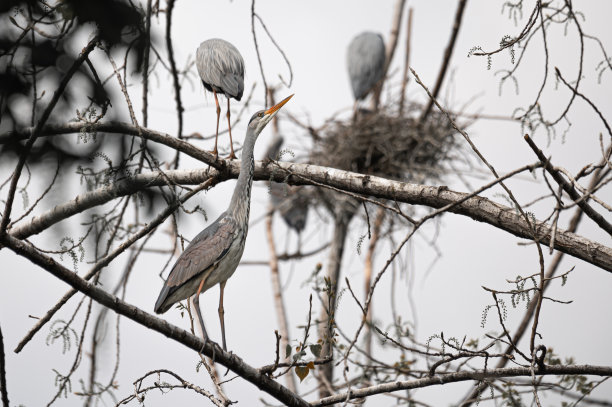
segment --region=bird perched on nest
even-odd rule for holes
[[[229,132],[231,152],[228,158],[236,158],[233,147],[230,118],[230,97],[240,101],[242,97],[244,89],[244,62],[242,57],[238,50],[230,43],[221,39],[210,39],[201,43],[196,52],[196,64],[199,75],[206,90],[213,92],[216,104],[217,121],[216,128],[215,146],[212,152],[217,157],[217,142],[221,109],[218,100],[217,94],[221,94],[227,97],[227,116]]]
[[[254,170],[253,150],[258,135],[292,96],[290,96],[268,110],[262,110],[254,114],[250,120],[244,142],[239,176],[228,209],[224,212],[211,224],[196,236],[177,260],[164,284],[154,307],[156,313],[161,314],[170,309],[172,305],[193,295],[192,300],[195,307],[205,343],[208,339],[199,307],[199,295],[215,285],[220,284],[220,297],[218,310],[222,333],[223,349],[226,350],[223,301],[223,295],[226,282],[232,275],[238,266],[244,250],[248,227],[251,192]]]
[[[347,53],[347,63],[350,81],[354,97],[356,101],[364,99],[367,95],[382,78],[384,74],[385,58],[385,47],[383,39],[381,35],[373,32],[364,32],[354,37],[349,45]]]

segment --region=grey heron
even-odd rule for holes
[[[240,172],[228,209],[194,238],[177,260],[164,284],[153,310],[159,314],[168,311],[172,305],[191,296],[205,341],[208,340],[199,305],[199,295],[217,284],[221,287],[218,312],[221,326],[223,349],[226,350],[223,298],[225,284],[237,268],[244,250],[248,227],[251,191],[254,169],[253,151],[256,140],[263,129],[293,95],[291,95],[269,109],[256,112],[250,119],[243,147]]]
[[[347,63],[350,81],[354,97],[356,101],[364,99],[367,95],[382,78],[384,74],[385,58],[385,47],[383,39],[381,35],[373,32],[364,32],[354,37],[349,45],[347,53]]]
[[[244,89],[244,62],[242,57],[237,48],[230,43],[224,40],[215,38],[207,40],[201,43],[196,52],[196,64],[199,75],[206,90],[213,92],[216,104],[217,121],[216,128],[215,146],[212,152],[217,156],[217,142],[221,109],[218,100],[217,94],[224,94],[227,98],[227,116],[229,132],[231,152],[228,158],[236,158],[233,147],[230,118],[230,97],[240,101],[242,97]]]

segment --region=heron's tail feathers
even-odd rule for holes
[[[154,312],[158,314],[162,314],[169,310],[173,304],[171,303],[165,303],[168,298],[170,291],[170,287],[166,285],[164,285],[163,289],[162,289],[154,307]]]

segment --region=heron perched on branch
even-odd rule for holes
[[[201,43],[196,52],[196,64],[199,75],[206,90],[213,92],[216,104],[217,121],[216,128],[215,146],[212,151],[217,157],[217,142],[221,109],[218,100],[217,94],[224,94],[227,98],[227,116],[229,132],[231,152],[228,158],[236,158],[233,147],[230,118],[230,97],[240,101],[242,97],[244,89],[244,61],[238,50],[230,43],[221,39],[210,39]]]
[[[154,308],[155,312],[159,314],[166,312],[175,303],[191,296],[205,341],[208,339],[199,305],[199,295],[216,284],[220,284],[220,295],[218,312],[221,326],[223,349],[226,350],[223,298],[225,284],[237,268],[244,250],[248,226],[251,191],[254,169],[254,144],[263,129],[293,95],[291,95],[276,105],[266,110],[257,111],[250,119],[243,147],[240,172],[228,209],[220,215],[217,219],[194,238],[175,263],[161,291]]]
[[[384,74],[385,58],[385,47],[383,39],[381,35],[373,32],[364,32],[354,37],[349,45],[347,53],[347,63],[350,81],[354,97],[356,101],[364,99],[367,95],[382,78]]]

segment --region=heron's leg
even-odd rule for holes
[[[230,159],[235,159],[237,158],[234,152],[233,147],[232,135],[231,131],[230,112],[230,99],[228,96],[227,101],[227,112],[226,116],[227,116],[229,133],[230,141],[231,154],[227,157]]]
[[[206,279],[204,278],[203,278],[200,284],[196,293],[192,298],[192,302],[196,311],[200,326],[203,335],[204,345],[205,346],[208,341],[208,335],[206,331],[201,313],[199,303],[199,296],[202,290],[204,283]]]
[[[226,344],[225,331],[224,316],[223,299],[224,293],[224,289],[226,282],[227,281],[224,281],[220,283],[220,295],[218,312],[221,326],[222,334],[222,340],[223,350],[227,352]]]
[[[200,328],[203,334],[203,340],[204,342],[202,347],[199,353],[203,353],[207,342],[208,342],[208,337],[204,326],[202,317],[201,317],[199,305],[199,301],[195,295],[190,298],[191,303],[193,304],[193,308],[195,309],[198,319]]]
[[[215,159],[218,155],[217,144],[218,138],[219,124],[221,109],[218,100],[217,94],[215,90],[213,88],[213,94],[215,99],[216,105],[217,120],[216,123],[216,131],[215,144],[214,148],[212,152],[215,156]]]
[[[288,254],[289,252],[290,228],[288,227],[287,226],[286,231],[285,244],[284,253]]]

